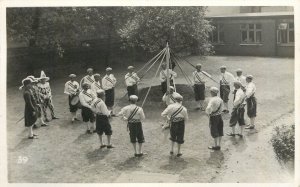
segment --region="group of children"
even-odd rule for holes
[[[78,121],[76,111],[81,108],[82,121],[87,125],[87,133],[91,134],[95,132],[99,137],[101,149],[106,147],[109,149],[114,147],[111,142],[112,129],[109,118],[113,116],[120,116],[123,120],[127,121],[127,129],[130,135],[130,140],[134,149],[134,156],[138,157],[143,156],[142,145],[145,142],[142,125],[142,121],[146,118],[143,109],[137,105],[138,97],[138,90],[137,86],[140,80],[133,66],[128,66],[128,72],[125,76],[125,83],[127,87],[128,95],[130,104],[121,109],[119,113],[115,114],[113,110],[115,94],[114,89],[117,81],[112,72],[112,68],[106,68],[106,74],[101,80],[100,74],[94,74],[93,69],[89,68],[86,76],[81,79],[80,84],[75,80],[76,76],[74,73],[69,75],[70,80],[65,83],[64,93],[68,95],[69,104],[69,108],[72,115],[72,122]],[[220,90],[214,86],[210,88],[211,97],[206,108],[204,107],[206,82],[212,76],[201,70],[202,64],[197,64],[196,69],[193,73],[195,100],[200,103],[198,109],[206,112],[209,117],[209,124],[211,136],[214,138],[215,145],[208,148],[215,150],[220,150],[221,139],[223,135],[223,125],[222,114],[229,112],[228,107],[228,103],[231,84],[234,84],[234,90],[233,109],[231,114],[230,125],[233,131],[227,135],[232,136],[236,135],[243,137],[243,128],[245,124],[244,115],[245,110],[244,107],[247,103],[247,113],[250,118],[250,125],[246,128],[253,129],[256,113],[255,84],[252,82],[253,76],[249,75],[244,77],[241,70],[237,70],[237,77],[235,77],[227,71],[225,66],[221,66],[220,85]],[[49,79],[42,70],[41,78],[37,79],[32,76],[25,78],[22,82],[24,86],[25,112],[25,126],[30,128],[29,138],[36,138],[37,135],[33,134],[32,128],[38,117],[44,127],[46,125],[40,115],[43,111],[46,121],[49,121],[46,115],[46,107],[50,108],[52,119],[58,119],[54,114]],[[160,73],[161,87],[163,95],[162,101],[166,103],[167,107],[160,115],[166,119],[170,132],[171,147],[170,154],[174,155],[174,146],[177,142],[177,157],[181,157],[181,146],[184,142],[185,123],[188,119],[187,109],[182,104],[183,98],[180,94],[176,92],[173,86],[167,91],[167,73],[166,66],[164,63]],[[170,84],[174,86],[174,79],[178,75],[170,68],[169,75]],[[235,127],[238,122],[240,126],[240,133],[235,134]],[[107,145],[103,143],[102,137],[104,133],[107,137]],[[73,100],[77,98],[80,101],[74,104]],[[220,91],[220,97],[217,96]],[[39,82],[36,86],[37,80]]]

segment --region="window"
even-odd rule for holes
[[[213,43],[224,43],[224,25],[222,24],[213,25],[215,26],[215,28],[210,35],[210,41]]]
[[[277,43],[280,44],[293,44],[294,42],[294,23],[290,22],[291,23],[282,23],[278,24],[277,35]]]
[[[262,41],[262,28],[261,24],[242,24],[241,26],[240,24],[241,38],[241,43],[246,44],[252,44],[261,43]]]

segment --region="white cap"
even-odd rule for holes
[[[127,70],[128,68],[128,70],[133,69],[135,68],[132,66],[128,66]]]
[[[175,90],[173,86],[169,86],[170,89]]]
[[[23,86],[24,88],[24,83],[25,81],[29,81],[32,82],[32,79],[27,77],[26,78],[22,80],[22,84],[19,88],[19,90],[22,90]]]
[[[102,89],[100,89],[96,91],[97,94],[101,94],[106,92]]]
[[[107,71],[112,71],[112,68],[111,67],[107,67],[106,70]]]
[[[215,87],[211,87],[210,90],[212,92],[218,94],[219,90],[219,89]]]
[[[242,72],[242,68],[241,70],[240,68],[235,71],[237,72]]]
[[[69,77],[71,78],[75,78],[77,76],[74,74],[70,74]]]
[[[173,98],[177,101],[182,101],[183,99],[183,97],[179,94],[177,95]]]
[[[202,64],[198,63],[197,65],[196,63],[196,67],[202,67]]]
[[[236,85],[242,86],[241,82],[237,81],[234,81],[233,84]]]
[[[246,78],[254,79],[253,78],[253,76],[251,75],[247,75]]]
[[[138,96],[134,95],[132,95],[128,98],[132,101],[137,101],[138,100]]]
[[[226,69],[226,67],[227,66],[223,65],[219,68],[222,69]]]
[[[88,68],[87,71],[88,73],[93,71],[93,69],[92,68]]]
[[[100,77],[100,74],[96,73],[95,75],[94,73],[94,77]]]
[[[82,87],[89,86],[89,84],[85,82],[85,83],[82,84]]]

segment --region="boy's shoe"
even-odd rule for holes
[[[231,131],[231,133],[227,133],[227,135],[232,137],[236,135],[237,134],[233,134]]]
[[[175,156],[180,157],[182,156],[182,153],[179,153]]]
[[[246,129],[254,129],[255,126],[254,125],[250,125],[246,127],[244,128]]]
[[[100,148],[101,149],[106,147],[106,145],[101,145]]]
[[[113,145],[107,145],[107,147],[108,149],[115,148]]]

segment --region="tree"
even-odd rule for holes
[[[129,46],[139,46],[149,51],[156,51],[165,46],[167,40],[176,52],[189,48],[192,54],[208,54],[211,50],[211,46],[208,40],[209,34],[213,28],[205,18],[206,7],[131,7],[130,10],[135,14],[134,18],[129,20],[122,29],[120,29],[119,33],[122,38],[126,40]]]

